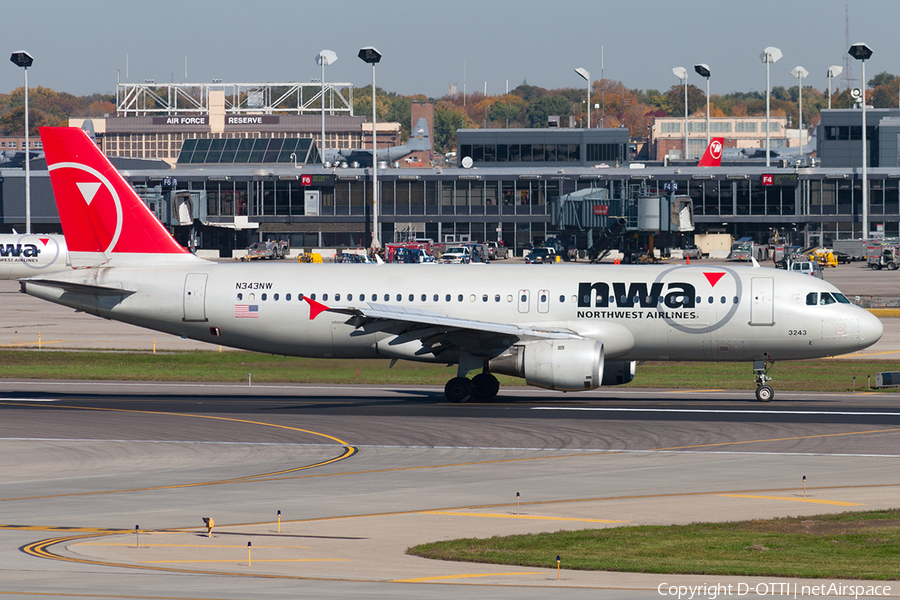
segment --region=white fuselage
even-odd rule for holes
[[[21,234],[13,234],[0,234],[0,279],[7,280],[41,275],[53,271],[67,269],[67,247],[63,235]]]
[[[856,351],[877,342],[883,330],[880,321],[868,312],[849,303],[819,303],[819,293],[839,293],[832,285],[812,277],[766,268],[723,266],[558,266],[488,265],[219,264],[192,258],[163,266],[96,268],[61,272],[45,279],[127,290],[129,294],[96,294],[24,281],[23,292],[104,317],[212,343],[268,353],[312,357],[392,357],[445,363],[454,357],[421,353],[422,340],[401,338],[396,331],[356,330],[346,315],[327,311],[312,319],[304,295],[332,308],[366,307],[375,304],[411,311],[424,311],[477,323],[507,323],[567,330],[603,342],[606,360],[669,360],[736,361],[801,359],[829,356]]]

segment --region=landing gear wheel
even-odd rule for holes
[[[447,382],[444,392],[447,400],[454,403],[460,403],[467,402],[472,396],[475,388],[470,380],[464,377],[455,377]]]
[[[774,394],[773,388],[767,385],[762,385],[757,388],[756,393],[756,397],[758,401],[765,402],[769,402],[773,398]]]
[[[485,401],[493,399],[499,391],[500,385],[496,377],[489,373],[482,373],[473,377],[471,381],[474,390],[472,395],[475,399]]]

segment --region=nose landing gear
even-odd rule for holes
[[[767,360],[753,362],[753,368],[755,379],[757,384],[756,395],[757,400],[764,402],[768,402],[774,397],[774,389],[766,383],[772,379],[767,375],[768,371],[775,363]]]

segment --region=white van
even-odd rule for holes
[[[793,261],[788,264],[788,270],[810,275],[823,279],[823,272],[819,263],[810,261]]]

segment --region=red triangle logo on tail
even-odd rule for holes
[[[711,273],[703,272],[704,276],[705,276],[712,287],[714,287],[718,282],[726,273]]]

